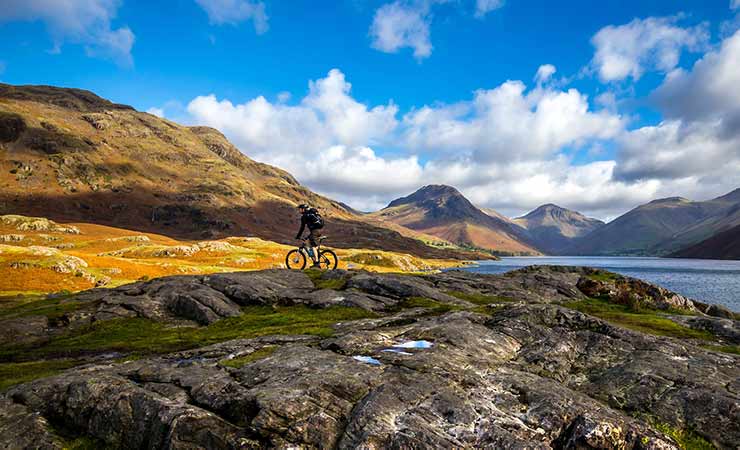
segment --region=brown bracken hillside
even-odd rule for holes
[[[216,130],[205,127],[187,127],[101,98],[88,91],[42,86],[15,86],[0,84],[0,214],[19,214],[44,217],[60,222],[85,222],[160,234],[181,239],[211,239],[232,236],[252,236],[290,244],[297,228],[296,203],[308,202],[320,208],[329,221],[325,234],[331,235],[331,244],[336,247],[394,250],[425,257],[471,259],[482,255],[451,248],[430,247],[410,230],[388,227],[378,220],[359,216],[339,203],[311,192],[286,171],[249,159]]]

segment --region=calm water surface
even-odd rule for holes
[[[596,267],[648,281],[691,298],[705,302],[722,304],[735,311],[740,311],[740,261],[654,258],[638,257],[506,257],[499,261],[481,261],[477,267],[469,267],[463,270],[484,273],[501,273],[531,265],[567,265]]]

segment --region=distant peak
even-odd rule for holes
[[[690,202],[690,200],[683,197],[675,196],[676,197],[671,197],[653,200],[649,204],[671,203],[683,203]]]
[[[455,188],[447,185],[426,185],[409,195],[392,201],[387,207],[392,207],[412,203],[418,203],[430,200],[441,200],[447,198],[457,197],[464,198],[462,194]]]

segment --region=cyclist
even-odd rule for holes
[[[300,228],[296,236],[296,239],[301,239],[306,226],[309,230],[308,238],[309,242],[308,252],[313,262],[312,268],[320,268],[316,247],[318,247],[318,240],[321,236],[320,230],[324,225],[324,221],[316,208],[313,208],[306,204],[300,204],[298,208],[301,214],[301,223]]]

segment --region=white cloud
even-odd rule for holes
[[[505,4],[504,0],[476,0],[476,8],[475,15],[478,19],[484,17],[487,13],[500,8]]]
[[[257,34],[263,34],[269,29],[268,17],[265,11],[265,5],[262,1],[240,0],[195,0],[197,4],[203,8],[208,15],[210,23],[217,25],[227,24],[236,25],[242,21],[252,20]]]
[[[470,4],[459,0],[396,0],[391,3],[387,3],[376,9],[369,33],[372,39],[371,46],[376,49],[388,53],[396,53],[403,48],[412,48],[414,57],[419,61],[430,56],[433,49],[430,30],[433,17],[434,7],[443,4],[450,4],[458,6]],[[475,17],[480,19],[490,12],[503,6],[506,0],[475,0]]]
[[[740,134],[740,31],[737,32],[723,41],[719,50],[709,52],[696,62],[691,72],[679,69],[669,73],[662,85],[655,92],[654,97],[668,117],[682,119],[686,121],[720,120],[730,133]]]
[[[430,6],[428,2],[422,1],[412,3],[399,0],[382,6],[376,11],[370,30],[370,34],[372,38],[372,48],[388,53],[395,53],[399,50],[408,47],[413,48],[415,58],[422,59],[431,55],[432,47],[430,40],[430,27],[431,19],[429,15]]]
[[[279,103],[285,103],[289,101],[291,97],[291,93],[286,91],[282,91],[277,94],[277,99]]]
[[[119,0],[5,0],[0,11],[0,21],[33,21],[40,20],[44,23],[53,41],[52,53],[59,53],[63,44],[68,43],[81,44],[85,46],[86,53],[91,56],[110,59],[123,66],[130,66],[133,62],[131,51],[135,38],[134,33],[127,27],[112,29],[111,24],[121,3]]]
[[[730,8],[733,9],[731,10],[740,9],[740,0],[730,0]]]
[[[163,118],[165,117],[165,113],[163,108],[152,107],[146,110],[146,112],[150,114],[154,115],[158,117]]]
[[[537,84],[542,84],[549,80],[556,71],[556,67],[551,64],[544,64],[539,67],[535,76],[535,80]]]
[[[269,102],[261,96],[239,105],[211,96],[196,97],[187,107],[193,121],[218,128],[255,159],[284,167],[311,188],[361,209],[377,209],[396,197],[410,192],[427,183],[448,183],[460,187],[482,205],[497,207],[513,214],[535,206],[545,197],[561,200],[566,196],[554,196],[556,192],[577,192],[582,201],[576,205],[598,209],[596,197],[583,194],[598,184],[605,195],[604,205],[620,193],[630,199],[639,193],[648,195],[643,187],[632,187],[619,182],[613,187],[610,180],[614,162],[607,162],[569,172],[568,158],[558,153],[561,147],[615,135],[623,127],[620,117],[590,111],[586,97],[574,90],[565,91],[537,88],[526,94],[522,82],[507,82],[494,89],[478,91],[472,101],[451,105],[421,108],[410,113],[399,123],[396,117],[398,108],[391,102],[377,106],[364,105],[351,97],[351,86],[339,70],[333,69],[325,78],[310,82],[308,94],[295,106]],[[372,145],[409,145],[410,150],[427,155],[423,164],[417,154],[379,154]],[[413,145],[413,137],[430,145]],[[466,147],[470,152],[454,151]],[[623,204],[611,202],[609,208]],[[448,121],[449,133],[443,133]]]
[[[617,135],[623,129],[623,122],[620,117],[604,111],[594,112],[590,110],[587,97],[574,89],[563,91],[539,87],[528,92],[521,81],[508,81],[492,90],[477,90],[472,101],[433,107],[425,106],[408,114],[404,118],[406,145],[413,149],[445,151],[449,154],[468,154],[478,162],[529,160],[551,156],[567,146],[580,147],[591,140],[608,139]]]
[[[662,85],[657,88],[653,96],[668,120],[655,126],[644,127],[627,133],[618,140],[621,145],[617,175],[621,179],[631,179],[696,180],[706,185],[738,186],[740,182],[740,93],[738,89],[740,78],[737,65],[740,60],[740,30],[724,40],[718,50],[709,52],[696,62],[690,72],[678,69],[667,75]]]
[[[706,25],[684,28],[676,25],[677,18],[651,18],[644,19],[635,19],[627,24],[618,26],[611,25],[601,29],[591,40],[596,50],[592,63],[602,81],[618,81],[631,77],[636,81],[648,70],[670,71],[679,63],[681,51],[685,49],[692,51],[701,50],[707,43],[709,37]]]

